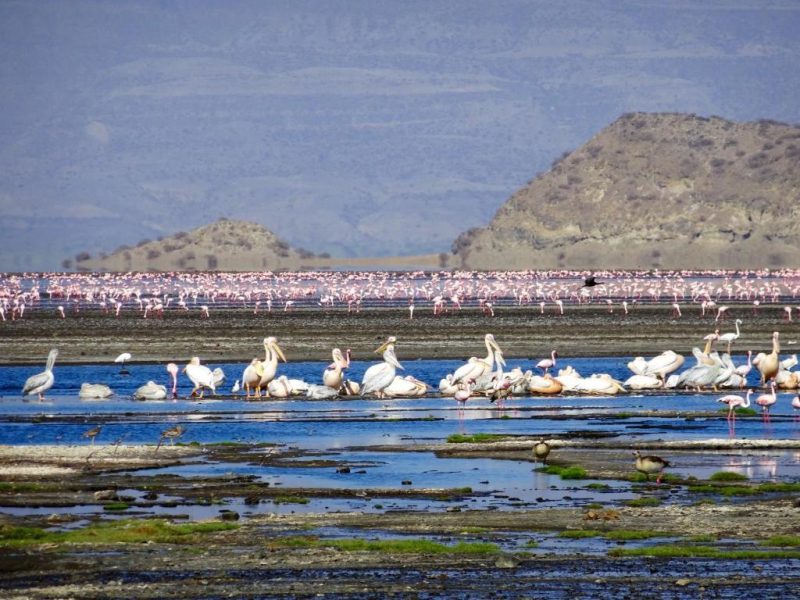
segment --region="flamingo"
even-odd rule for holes
[[[718,337],[719,342],[727,343],[727,352],[730,353],[731,349],[731,344],[737,340],[740,336],[739,324],[743,323],[741,319],[735,319],[735,333],[731,332],[723,334]]]
[[[747,362],[745,365],[741,365],[735,369],[735,374],[739,375],[742,379],[741,387],[743,388],[746,384],[746,380],[749,373],[752,369],[752,351],[748,349],[747,356]]]
[[[29,377],[24,384],[22,391],[23,396],[35,394],[38,394],[40,402],[44,400],[44,392],[51,388],[54,383],[53,367],[58,354],[58,350],[54,348],[49,352],[44,372]]]
[[[167,363],[166,368],[167,372],[171,375],[172,381],[172,387],[171,391],[173,399],[177,399],[177,376],[179,371],[179,367],[174,363]]]
[[[752,393],[752,389],[748,389],[745,399],[738,395],[726,395],[716,400],[719,402],[727,405],[729,410],[728,409],[727,421],[735,423],[735,408],[750,408],[750,398]]]
[[[550,359],[544,359],[538,362],[536,367],[542,369],[544,374],[546,374],[550,368],[554,368],[556,364],[557,351],[552,349]]]
[[[772,393],[759,395],[754,402],[758,405],[761,406],[764,422],[770,422],[770,418],[769,411],[770,407],[776,403],[777,399],[775,392],[775,383],[771,381],[770,387]]]

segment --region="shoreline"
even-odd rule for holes
[[[433,317],[431,309],[418,309],[411,320],[406,308],[372,308],[350,313],[345,309],[304,309],[255,314],[249,309],[227,309],[214,311],[209,319],[175,311],[157,319],[146,319],[132,311],[118,318],[89,309],[62,319],[48,313],[34,312],[21,320],[0,322],[0,366],[42,365],[51,347],[60,349],[58,365],[109,364],[121,351],[133,353],[131,364],[157,364],[200,356],[204,362],[244,362],[263,354],[262,339],[274,335],[289,361],[327,361],[333,347],[351,348],[354,360],[375,360],[374,350],[390,335],[398,337],[397,354],[401,362],[419,359],[463,359],[484,354],[483,334],[493,332],[507,359],[540,359],[556,349],[562,358],[610,356],[654,356],[668,349],[689,356],[692,347],[703,346],[703,337],[717,329],[723,333],[733,329],[733,319],[742,318],[741,335],[732,349],[733,354],[771,350],[771,332],[781,331],[782,355],[794,354],[800,338],[800,320],[783,320],[781,306],[765,306],[754,316],[747,304],[731,304],[725,321],[715,322],[713,317],[701,317],[699,307],[686,307],[682,319],[673,318],[668,304],[639,305],[624,316],[617,305],[611,313],[605,305],[567,305],[564,316],[550,308],[542,315],[538,306],[497,306],[493,318],[472,307]],[[724,353],[724,344],[716,348]]]

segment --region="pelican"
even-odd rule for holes
[[[219,366],[218,368],[213,369],[212,373],[214,382],[217,387],[224,382],[226,376],[223,370]]]
[[[271,381],[270,382],[267,387],[267,392],[270,397],[277,398],[286,398],[293,395],[293,390],[289,379],[285,375],[281,375]]]
[[[589,377],[583,378],[578,384],[575,391],[588,394],[607,395],[615,395],[622,391],[624,393],[628,391],[623,387],[621,383],[614,379],[608,374],[594,374]]]
[[[203,398],[203,388],[207,388],[211,389],[212,393],[216,394],[216,384],[214,380],[214,374],[208,367],[201,365],[199,357],[193,357],[183,370],[192,382],[194,386],[191,396],[195,396],[200,389],[199,398]]]
[[[251,388],[255,388],[255,396],[260,398],[261,392],[260,382],[264,369],[263,364],[258,357],[252,359],[251,363],[245,369],[242,374],[242,384],[246,391],[246,397],[251,398]]]
[[[393,397],[422,397],[427,393],[428,387],[425,383],[417,379],[410,375],[405,377],[395,376],[392,382],[382,391],[386,396]]]
[[[633,390],[648,390],[661,388],[664,384],[660,378],[651,375],[637,374],[627,379],[623,384],[627,388]]]
[[[439,391],[442,396],[454,396],[459,389],[458,385],[452,384],[453,374],[447,374],[444,378],[440,380],[439,385]]]
[[[732,332],[723,334],[718,337],[718,341],[721,342],[727,343],[727,352],[730,353],[732,343],[736,341],[740,336],[739,324],[743,323],[741,319],[735,319],[735,333]]]
[[[326,399],[333,399],[338,397],[338,391],[326,385],[320,385],[312,384],[308,386],[307,396],[311,399],[317,400]]]
[[[628,363],[628,368],[637,375],[659,377],[663,380],[665,376],[677,370],[684,362],[684,357],[671,350],[668,350],[650,360],[646,360],[642,357],[637,357],[632,361]]]
[[[120,370],[120,374],[125,375],[129,374],[129,371],[125,367],[125,363],[131,360],[132,356],[129,352],[122,353],[114,359],[114,363],[121,364]]]
[[[104,399],[113,395],[113,392],[108,385],[100,384],[82,383],[79,393],[79,398],[84,399]]]
[[[38,394],[40,402],[44,400],[44,392],[50,389],[54,383],[54,375],[52,371],[56,358],[58,354],[58,350],[54,348],[49,352],[44,372],[36,374],[28,378],[25,383],[22,390],[23,396]]]
[[[765,384],[767,380],[774,378],[777,374],[779,370],[780,364],[778,356],[780,351],[779,338],[779,332],[775,331],[772,336],[773,348],[771,354],[759,354],[757,363],[754,361],[761,375],[761,385]]]
[[[559,370],[558,375],[555,379],[562,385],[562,390],[568,392],[576,392],[584,378],[582,377],[580,373],[571,366],[567,366],[566,368]]]
[[[668,461],[657,456],[642,456],[638,450],[634,452],[635,460],[635,467],[637,471],[645,474],[648,479],[650,474],[659,473],[655,483],[659,484],[663,476],[663,470],[671,465]]]
[[[348,349],[345,354],[338,348],[334,348],[332,351],[333,362],[327,366],[323,374],[323,384],[338,391],[341,387],[343,382],[343,371],[349,367],[350,361],[350,350]]]
[[[167,392],[166,386],[157,384],[153,381],[149,381],[144,385],[139,387],[134,394],[134,398],[140,400],[162,400],[166,398]]]
[[[262,364],[263,370],[257,389],[267,388],[269,382],[274,379],[277,371],[278,359],[279,358],[286,362],[286,358],[278,345],[276,337],[268,337],[263,340],[265,352],[265,359]]]
[[[463,381],[472,380],[476,383],[487,377],[492,371],[496,360],[505,365],[500,348],[496,342],[493,334],[487,333],[484,338],[487,354],[486,358],[482,359],[475,357],[471,357],[468,362],[457,369],[453,375],[452,384],[455,385]]]
[[[387,341],[374,351],[383,356],[383,362],[372,366],[367,369],[363,377],[361,387],[361,397],[375,392],[380,399],[384,397],[383,391],[393,382],[395,375],[397,369],[404,369],[396,357],[394,347],[397,341],[396,336],[390,336]]]
[[[563,384],[558,379],[554,378],[549,374],[547,374],[542,376],[532,375],[528,381],[528,391],[533,394],[552,395],[560,393],[564,388]]]

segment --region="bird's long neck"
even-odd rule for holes
[[[494,362],[494,351],[490,344],[491,343],[486,339],[485,344],[487,351],[487,355],[484,361],[489,365],[489,369],[493,368]]]
[[[736,334],[737,338],[740,336],[739,324],[738,319],[735,323]]]
[[[773,335],[773,347],[772,354],[776,356],[776,358],[780,351],[780,348],[779,339],[777,335]]]
[[[744,408],[748,408],[750,405],[750,399],[752,392],[752,390],[748,390],[745,400],[744,404],[741,406]]]
[[[52,370],[53,369],[56,358],[56,352],[52,352],[48,355],[48,359],[46,365],[46,371],[48,372]]]

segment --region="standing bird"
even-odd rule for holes
[[[170,439],[170,445],[174,445],[174,440],[183,435],[185,431],[184,427],[179,424],[162,432],[158,443],[156,448],[156,452],[159,449],[165,439]]]
[[[799,396],[795,396],[791,401],[791,405],[795,412],[796,411],[800,411],[800,394]],[[800,414],[796,413],[795,419],[800,421]]]
[[[541,461],[543,465],[546,464],[546,460],[551,450],[551,448],[543,438],[537,442],[533,448],[533,453],[536,460]]]
[[[780,348],[779,339],[779,332],[775,331],[772,336],[772,340],[773,348],[770,354],[759,353],[757,357],[757,362],[754,361],[761,375],[761,385],[765,385],[766,381],[774,378],[777,374],[780,368],[779,357]]]
[[[474,384],[474,381],[470,379],[470,380],[458,384],[458,388],[454,394],[454,399],[457,401],[459,408],[463,408],[472,395],[472,388]]]
[[[82,434],[82,438],[88,438],[91,440],[91,444],[93,447],[95,440],[96,436],[101,432],[102,426],[97,426],[86,431]]]
[[[50,389],[54,383],[54,375],[52,371],[56,358],[58,354],[58,350],[54,348],[49,352],[46,364],[45,371],[41,373],[32,376],[27,379],[22,390],[23,396],[38,394],[40,402],[44,400],[44,392]]]
[[[349,354],[349,348],[347,351],[347,358],[338,347],[332,350],[333,362],[326,367],[323,373],[323,384],[337,391],[341,388],[343,381],[343,371],[348,368],[350,363]]]
[[[741,319],[735,319],[735,327],[736,331],[735,333],[731,332],[723,334],[718,337],[717,341],[727,343],[727,351],[730,355],[731,350],[731,346],[740,336],[739,324],[743,323]]]
[[[193,398],[199,392],[199,397],[203,398],[203,388],[207,388],[211,389],[212,393],[216,394],[216,385],[213,373],[208,367],[201,365],[199,357],[193,357],[183,370],[192,382],[194,386],[191,395]]]
[[[125,362],[130,361],[132,357],[131,353],[126,352],[122,353],[114,359],[114,363],[121,364],[119,375],[129,375],[130,373],[125,367]]]
[[[538,362],[536,367],[542,369],[544,374],[547,374],[548,370],[555,367],[556,364],[557,352],[556,350],[552,350],[550,359],[544,359]]]
[[[749,408],[750,404],[750,398],[752,393],[752,389],[748,389],[745,399],[738,395],[726,395],[716,400],[728,406],[728,413],[727,420],[735,423],[735,408]]]
[[[759,395],[754,402],[762,408],[762,416],[765,423],[770,421],[770,415],[769,413],[770,407],[776,403],[777,399],[775,392],[775,384],[774,381],[770,383],[771,393]]]
[[[635,460],[635,467],[637,471],[645,474],[649,481],[649,474],[659,473],[655,483],[659,484],[663,476],[663,470],[671,465],[668,461],[660,457],[651,455],[649,456],[642,456],[638,450],[634,452]]]
[[[252,359],[251,363],[245,368],[242,374],[242,384],[245,389],[247,398],[251,398],[251,389],[255,388],[255,396],[260,398],[261,394],[260,381],[264,371],[263,364],[258,357]]]
[[[389,336],[387,341],[374,351],[383,356],[383,362],[368,368],[363,376],[360,393],[362,397],[371,393],[376,393],[379,398],[384,398],[384,391],[394,380],[396,369],[404,370],[396,357],[394,348],[397,341],[396,336]]]
[[[177,377],[179,370],[178,365],[174,363],[170,363],[166,365],[167,372],[171,375],[172,383],[172,387],[171,391],[173,400],[178,398],[177,391]]]
[[[752,364],[751,359],[752,355],[752,351],[748,349],[747,356],[747,364],[738,366],[735,370],[735,374],[739,375],[742,379],[741,387],[743,388],[746,384],[747,377],[749,373],[752,369]]]
[[[237,379],[232,387],[231,392],[233,394],[237,394],[240,390],[240,381]]]
[[[268,385],[275,377],[277,370],[279,358],[286,362],[286,358],[278,345],[276,337],[268,337],[263,339],[263,344],[265,351],[265,359],[261,364],[263,370],[257,388],[257,396],[259,396],[261,389],[267,389]]]

